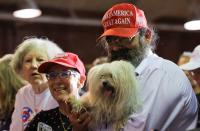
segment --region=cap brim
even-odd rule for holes
[[[74,67],[65,63],[66,64],[64,64],[60,62],[54,61],[48,61],[43,63],[39,66],[38,71],[38,72],[43,73],[47,73],[52,66],[56,64],[56,65],[60,65],[66,67],[74,68]]]
[[[191,61],[187,63],[180,66],[179,67],[184,70],[194,70],[198,68],[200,68],[200,63],[199,62]]]
[[[138,31],[138,28],[111,28],[113,29],[109,29],[104,32],[97,40],[98,40],[105,36],[113,36],[124,37],[128,38],[132,37],[136,35]]]

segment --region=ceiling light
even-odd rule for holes
[[[13,12],[13,16],[19,18],[34,18],[40,16],[42,13],[40,9],[38,9],[34,1],[32,0],[21,0],[19,4],[19,9]]]
[[[200,18],[199,20],[195,20],[189,21],[184,24],[184,28],[187,30],[200,30]]]
[[[195,31],[196,30],[200,30],[200,17],[199,13],[200,9],[199,7],[199,3],[198,1],[200,0],[190,0],[189,2],[188,0],[188,3],[189,15],[190,13],[189,18],[189,22],[188,20],[185,24],[184,22],[184,28],[187,30],[191,30]]]

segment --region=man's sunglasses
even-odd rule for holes
[[[135,37],[127,38],[123,37],[111,36],[106,36],[105,39],[108,44],[112,46],[113,45],[114,46],[118,45],[116,46],[122,46],[131,44],[131,43],[134,38]]]

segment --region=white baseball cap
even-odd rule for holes
[[[200,45],[196,46],[192,53],[191,57],[189,62],[180,66],[181,69],[186,70],[194,70],[198,68],[200,68]]]

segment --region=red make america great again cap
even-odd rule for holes
[[[80,74],[81,75],[85,77],[85,67],[83,63],[79,58],[78,55],[75,54],[70,52],[66,52],[62,54],[57,54],[57,56],[56,57],[52,59],[42,63],[38,68],[38,71],[41,73],[47,73],[50,67],[56,64],[59,65],[66,67],[77,69]]]
[[[143,27],[148,28],[147,23],[147,21],[143,11],[139,9],[135,6],[133,4],[125,3],[120,3],[122,4],[117,4],[112,7],[107,11],[106,12],[102,19],[102,24],[104,28],[104,33],[98,38],[102,38],[104,36],[114,36],[125,37],[129,37],[127,38],[134,36],[138,31],[138,29],[143,28]]]

